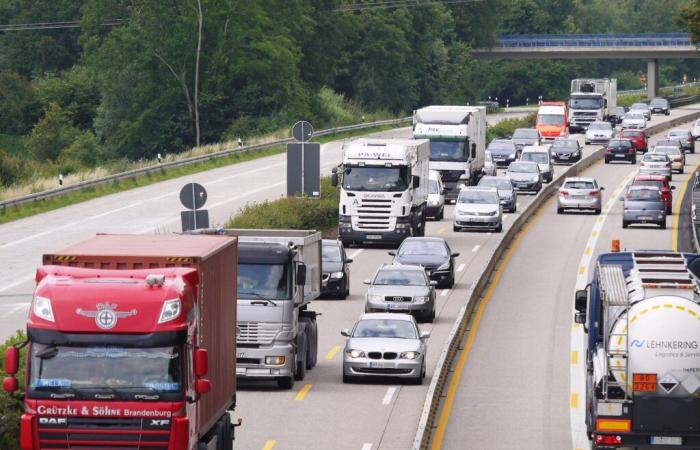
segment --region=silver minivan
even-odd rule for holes
[[[445,189],[439,172],[434,170],[429,170],[429,191],[426,212],[426,216],[437,220],[441,220],[444,218],[445,196]]]

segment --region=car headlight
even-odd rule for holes
[[[539,181],[539,176],[536,176],[532,178],[532,181],[536,182]]]
[[[417,296],[413,298],[416,303],[424,303],[429,301],[429,297],[425,296]]]
[[[342,272],[335,272],[331,273],[330,277],[334,279],[339,279],[343,278],[344,274],[344,272],[340,271]]]
[[[516,153],[511,153],[509,156],[510,159],[512,159],[516,158]]]
[[[348,349],[347,351],[346,349],[346,354],[352,358],[363,358],[366,356],[364,352],[360,350],[354,349]]]
[[[449,260],[441,265],[435,270],[437,270],[441,271],[442,270],[447,270],[449,268],[450,264]]]
[[[432,205],[434,206],[438,206],[439,204],[439,202],[437,201],[432,201]]]
[[[382,301],[382,295],[368,294],[366,296],[368,302],[378,302]]]
[[[414,360],[420,357],[420,353],[416,351],[410,351],[406,352],[402,352],[399,357],[402,359],[407,359]]]
[[[499,210],[493,210],[495,211],[491,211],[487,213],[489,216],[493,216],[497,215],[498,211]]]
[[[54,317],[53,313],[50,299],[45,297],[35,296],[34,298],[33,311],[35,315],[47,321],[54,322]]]
[[[460,190],[466,187],[466,185],[462,183],[461,182],[458,186],[458,187]]]

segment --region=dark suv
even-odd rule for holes
[[[489,145],[487,149],[491,154],[492,159],[496,166],[507,167],[512,162],[516,160],[518,155],[515,144],[511,140],[503,139],[494,139]]]

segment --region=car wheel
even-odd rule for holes
[[[590,145],[590,141],[585,141],[585,145]]]
[[[683,165],[679,171],[679,174],[683,174],[684,172],[684,168]]]
[[[666,228],[666,221],[664,218],[659,224],[660,228],[663,230],[667,229]]]
[[[458,232],[460,231],[459,227],[455,226],[453,226],[453,232]]]
[[[667,206],[666,209],[666,214],[668,215],[672,215],[672,206]]]
[[[413,381],[412,379],[412,384],[417,385],[422,385],[424,377],[423,372],[424,374],[424,366],[421,366],[421,370],[418,376]]]
[[[343,289],[341,294],[338,295],[338,298],[342,300],[344,300],[347,298],[349,291],[349,284],[346,276],[345,280],[345,284],[344,289]]]
[[[625,229],[627,229],[629,225],[629,223],[628,222],[623,220],[622,224],[622,228]]]
[[[594,212],[595,215],[600,215],[601,213],[601,209],[595,209]]]
[[[502,232],[502,223],[501,223],[495,228],[495,232],[500,233]]]
[[[285,377],[277,379],[278,388],[285,390],[289,390],[293,388],[294,384],[294,378],[292,377]]]
[[[604,162],[605,164],[609,164],[610,162],[611,161],[607,158],[605,158]]]
[[[345,384],[350,384],[354,382],[354,378],[348,375],[344,374],[343,374],[342,378],[342,382]]]
[[[562,214],[564,213],[564,209],[559,207],[557,209],[557,214]]]
[[[441,209],[437,218],[437,220],[441,220],[444,219],[444,205]]]

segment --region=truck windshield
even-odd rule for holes
[[[539,125],[560,125],[564,124],[565,120],[564,119],[564,115],[550,114],[544,114],[538,116],[537,121]]]
[[[343,179],[343,188],[347,190],[356,191],[405,191],[408,187],[408,168],[405,166],[396,167],[374,166],[346,166]]]
[[[289,275],[288,264],[257,264],[243,263],[239,262],[238,268],[237,285],[239,299],[260,299],[283,300],[291,298],[290,289],[291,280]]]
[[[468,160],[466,150],[467,147],[463,141],[446,141],[430,140],[430,161],[443,161],[464,162]]]
[[[599,97],[595,98],[587,97],[572,97],[569,102],[570,108],[575,109],[600,109],[603,104],[603,99]]]
[[[36,397],[43,393],[72,392],[79,398],[104,398],[105,393],[121,399],[162,400],[175,394],[180,398],[183,392],[182,377],[182,361],[179,347],[131,348],[104,346],[78,346],[48,345],[33,343],[31,349],[31,363],[29,389]]]

